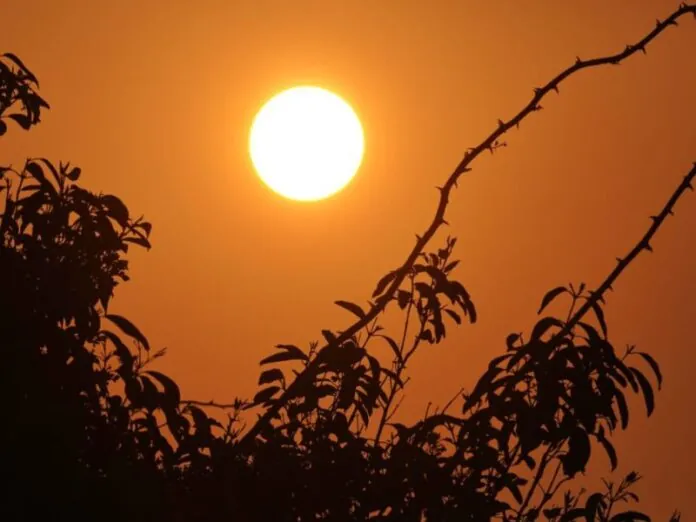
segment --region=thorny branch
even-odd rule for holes
[[[603,295],[612,288],[613,284],[632,261],[644,250],[652,252],[650,242],[668,215],[674,215],[673,209],[676,203],[686,190],[694,190],[692,183],[696,175],[696,161],[692,168],[682,181],[665,205],[661,212],[656,216],[650,216],[653,222],[643,237],[628,254],[625,258],[617,258],[618,264],[596,291],[590,293],[589,297],[566,324],[564,328],[556,334],[559,338],[567,335],[590,309],[599,301],[603,301]]]
[[[492,151],[500,145],[499,138],[514,127],[518,127],[522,120],[532,113],[542,109],[540,102],[551,90],[558,91],[559,84],[578,71],[610,64],[617,65],[639,51],[646,53],[646,47],[669,26],[677,25],[677,20],[690,13],[696,17],[696,4],[682,3],[679,8],[663,21],[657,21],[655,28],[635,44],[627,45],[622,52],[609,56],[586,60],[577,58],[574,64],[567,68],[542,87],[534,89],[534,95],[528,104],[515,116],[506,122],[499,119],[497,128],[483,141],[477,146],[469,149],[442,187],[438,187],[441,195],[433,220],[422,235],[417,237],[416,244],[401,267],[395,271],[395,275],[388,287],[377,299],[365,316],[343,331],[331,344],[339,346],[356,334],[385,309],[393,294],[397,291],[420,254],[442,224],[446,224],[445,214],[449,201],[449,196],[462,174],[471,170],[470,166],[481,153],[487,150]],[[303,383],[312,378],[323,360],[319,355],[305,369],[266,410],[240,440],[241,447],[251,442],[277,413],[285,403]],[[627,263],[620,263],[609,285],[621,272]],[[583,306],[575,316],[579,317],[588,310]],[[590,307],[589,300],[585,307]],[[597,295],[602,295],[598,290]]]
[[[674,215],[674,207],[686,190],[695,190],[693,184],[696,177],[696,161],[682,180],[657,216],[652,216],[653,222],[647,231],[624,259],[620,259],[618,264],[599,287],[574,314],[563,329],[558,332],[557,336],[561,337],[570,332],[573,328],[602,296],[612,285],[635,258],[644,250],[652,251],[649,243],[665,220],[667,216]],[[425,430],[428,431],[441,424],[449,423],[460,426],[464,425],[465,420],[443,413],[439,413],[420,421],[408,430],[414,432]]]

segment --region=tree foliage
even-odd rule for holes
[[[344,331],[322,330],[323,346],[314,341],[306,348],[281,343],[262,360],[258,391],[252,399],[225,405],[184,400],[174,379],[152,368],[152,361],[162,356],[133,322],[108,310],[116,285],[128,281],[128,248],[150,248],[151,223],[132,214],[117,196],[92,192],[80,186],[80,168],[31,157],[20,167],[0,167],[0,271],[3,289],[0,293],[0,394],[5,400],[4,429],[0,431],[0,455],[8,481],[1,494],[0,510],[3,520],[66,519],[138,520],[343,521],[564,521],[580,520],[610,522],[651,520],[633,505],[638,499],[631,488],[641,477],[635,472],[597,492],[577,491],[573,483],[599,448],[614,470],[619,459],[612,435],[631,424],[630,394],[640,395],[650,416],[663,378],[656,360],[632,346],[619,353],[608,334],[603,295],[639,253],[650,248],[650,241],[696,175],[696,166],[686,175],[642,239],[594,291],[584,284],[555,287],[542,296],[538,321],[525,333],[512,333],[473,388],[409,426],[394,419],[408,382],[407,367],[421,346],[441,343],[452,328],[476,321],[477,311],[468,289],[456,277],[455,238],[449,237],[437,247],[428,246],[442,225],[453,186],[481,152],[502,146],[501,136],[540,108],[539,101],[568,77],[585,68],[619,62],[642,50],[667,27],[696,8],[685,4],[638,43],[611,57],[578,61],[536,92],[530,103],[467,154],[444,185],[434,219],[403,264],[380,279],[367,307],[339,299],[336,303],[356,320]],[[28,131],[49,105],[37,94],[38,80],[16,55],[7,53],[0,58],[0,135],[9,130],[11,121]],[[394,334],[379,324],[386,307],[399,311],[404,329]],[[246,412],[261,412],[249,429],[241,421]],[[373,348],[379,342],[388,349],[389,358],[377,357]]]

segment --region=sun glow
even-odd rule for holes
[[[274,191],[290,199],[305,201],[319,200],[335,194],[348,184],[359,168],[364,150],[364,140],[362,126],[356,114],[347,102],[332,92],[313,86],[301,86],[286,90],[270,99],[257,114],[251,128],[249,143],[251,159],[260,178]]]

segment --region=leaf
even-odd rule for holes
[[[293,353],[299,357],[299,358],[304,360],[308,360],[308,357],[301,349],[294,345],[288,344],[277,344],[274,348],[286,350]]]
[[[261,390],[254,396],[253,401],[254,404],[260,404],[266,402],[270,399],[280,390],[280,386],[271,386]]]
[[[444,311],[451,317],[453,318],[453,319],[458,325],[461,324],[461,319],[459,315],[455,312],[449,309],[445,309]]]
[[[143,405],[150,411],[151,411],[157,408],[157,401],[159,393],[156,387],[152,381],[146,377],[142,376],[140,379],[143,386],[143,395],[142,393]]]
[[[604,506],[604,495],[601,493],[595,493],[589,497],[586,503],[586,516],[587,522],[595,522],[599,513],[599,508]]]
[[[206,413],[201,409],[194,405],[188,404],[187,409],[193,418],[196,429],[203,431],[209,428],[210,424],[210,420]]]
[[[136,237],[126,237],[121,240],[124,242],[129,243],[133,243],[141,246],[149,250],[151,247],[151,245],[147,239],[135,236]]]
[[[262,372],[259,378],[258,383],[260,385],[267,384],[279,380],[284,380],[284,374],[280,369],[274,368],[273,369],[269,369]]]
[[[386,288],[389,283],[396,277],[398,271],[395,270],[388,273],[380,279],[371,297],[376,297],[382,294]]]
[[[562,293],[566,293],[569,292],[567,288],[563,286],[559,286],[549,291],[545,294],[543,298],[539,309],[537,313],[540,314],[556,297]]]
[[[577,472],[584,472],[585,468],[590,456],[590,441],[587,432],[581,428],[576,428],[570,436],[568,445],[569,447],[568,453],[562,457],[563,472],[569,477],[574,477]]]
[[[553,317],[548,316],[538,321],[533,330],[531,335],[530,342],[540,339],[551,327],[555,326],[562,330],[564,323],[558,319]]]
[[[341,385],[338,396],[337,408],[342,409],[347,409],[352,405],[358,383],[359,373],[355,371],[352,371],[345,376]]]
[[[505,477],[505,486],[509,489],[516,501],[521,505],[523,501],[523,497],[520,489],[515,479],[518,478],[514,475],[510,474]]]
[[[591,306],[597,318],[605,338],[607,338],[608,333],[603,310],[597,301],[593,301]]]
[[[446,273],[448,273],[454,269],[460,262],[459,260],[456,260],[449,263],[449,264],[445,266],[444,271]]]
[[[12,114],[6,116],[12,119],[16,122],[25,130],[29,130],[32,122],[28,116],[20,113]]]
[[[382,338],[386,340],[389,345],[394,353],[397,360],[400,362],[402,361],[402,358],[399,347],[395,340],[392,338],[386,335],[381,335]]]
[[[46,178],[41,167],[37,162],[31,161],[26,164],[25,170],[29,172],[33,177],[43,185],[48,183]]]
[[[75,167],[68,172],[67,171],[65,175],[69,180],[73,181],[77,181],[79,178],[81,174],[81,170],[79,167]]]
[[[629,420],[629,411],[627,403],[624,395],[622,391],[617,388],[614,393],[614,397],[616,400],[620,415],[622,429],[626,430]]]
[[[100,202],[107,208],[109,215],[117,221],[124,229],[128,224],[129,216],[129,212],[126,206],[118,197],[109,194],[100,196]]]
[[[335,304],[349,311],[361,319],[365,318],[365,313],[360,306],[354,303],[342,300],[336,300]]]
[[[132,324],[129,320],[119,315],[112,314],[108,314],[104,316],[111,321],[122,330],[122,331],[142,344],[146,351],[150,350],[149,342],[136,326]]]
[[[612,516],[609,522],[651,522],[651,518],[642,513],[634,511],[626,511]]]
[[[560,522],[571,522],[576,520],[580,518],[584,518],[586,511],[584,508],[573,508],[568,511],[564,514],[560,520]]]
[[[145,233],[145,235],[149,237],[150,233],[151,233],[152,227],[151,223],[147,222],[143,222],[136,225],[136,228],[141,228]]]
[[[336,336],[329,330],[323,329],[321,332],[324,337],[329,345],[334,344],[336,340]]]
[[[134,407],[138,407],[141,405],[142,393],[142,389],[140,381],[137,377],[130,377],[125,382],[125,392],[126,396],[130,401]]]
[[[618,464],[618,459],[616,451],[612,443],[603,435],[597,437],[598,441],[604,448],[610,460],[611,466],[612,471],[615,470]]]
[[[48,159],[44,158],[35,158],[43,163],[50,171],[59,187],[62,187],[63,181],[61,177],[53,164]]]
[[[522,461],[528,466],[530,470],[534,470],[536,466],[536,462],[534,458],[529,455],[526,455],[522,457]]]
[[[656,361],[650,354],[643,352],[635,352],[639,355],[649,364],[655,375],[658,383],[658,390],[661,389],[663,378],[660,370],[659,365]]]
[[[166,375],[157,371],[152,370],[143,372],[156,378],[162,385],[164,390],[164,394],[168,401],[171,407],[176,408],[179,404],[181,400],[180,390],[175,381]]]
[[[520,334],[516,333],[510,333],[506,338],[506,344],[508,351],[512,351],[516,349],[517,348],[513,345],[520,339]]]
[[[121,361],[122,365],[121,369],[119,369],[119,374],[121,374],[123,368],[128,374],[132,373],[134,358],[130,351],[125,344],[115,333],[105,330],[100,333],[110,340],[114,346],[116,354]]]
[[[301,355],[296,352],[292,351],[284,351],[269,356],[261,360],[259,364],[262,365],[271,363],[276,362],[280,362],[294,360],[306,360],[307,356],[300,351]]]
[[[411,298],[411,293],[407,291],[399,289],[397,293],[397,300],[399,307],[403,310],[408,304]]]
[[[630,368],[630,370],[636,378],[644,397],[645,402],[647,411],[647,415],[650,416],[654,410],[655,403],[654,402],[654,393],[652,387],[646,377],[639,371],[634,368]]]
[[[9,59],[25,73],[30,80],[38,86],[38,80],[34,75],[14,53],[7,52],[2,55]]]

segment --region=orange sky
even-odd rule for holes
[[[158,366],[179,381],[187,398],[224,400],[255,392],[259,361],[277,343],[306,344],[320,337],[320,328],[345,328],[351,317],[331,302],[341,299],[365,303],[380,275],[400,264],[431,217],[438,200],[434,186],[442,183],[466,150],[486,137],[499,118],[510,119],[529,99],[533,90],[579,57],[586,58],[616,52],[641,37],[678,5],[673,1],[610,2],[498,1],[333,1],[237,0],[118,2],[26,0],[4,4],[0,50],[16,53],[40,78],[42,95],[53,107],[29,134],[14,128],[2,141],[2,163],[40,155],[81,165],[86,187],[121,196],[134,214],[142,213],[153,222],[153,251],[132,254],[132,281],[119,292],[111,310],[134,319],[155,346],[170,349]],[[545,101],[543,112],[531,115],[498,154],[479,157],[451,200],[449,233],[458,236],[459,276],[478,306],[479,323],[452,331],[443,345],[423,349],[411,366],[413,379],[401,413],[409,420],[421,414],[429,399],[442,404],[463,385],[471,385],[491,357],[503,351],[505,334],[531,328],[541,296],[550,288],[571,281],[597,285],[641,235],[696,158],[696,21],[686,18],[678,28],[670,28],[648,50],[619,66],[581,72]],[[642,404],[636,404],[628,433],[620,436],[620,473],[636,468],[646,477],[640,488],[645,510],[665,520],[675,506],[695,517],[696,455],[693,415],[694,315],[696,308],[696,196],[688,192],[654,242],[655,254],[639,257],[608,297],[607,319],[614,345],[636,344],[659,358],[666,382],[653,417],[646,421]],[[333,90],[352,103],[366,131],[366,158],[354,182],[339,195],[320,203],[302,204],[280,199],[254,175],[247,152],[248,128],[261,103],[280,89],[310,82]],[[607,457],[598,450],[594,470],[608,470]]]

